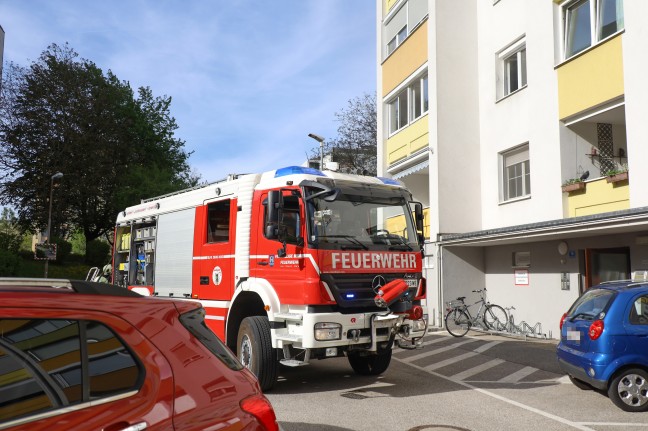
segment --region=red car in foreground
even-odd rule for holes
[[[117,286],[81,281],[34,279],[0,279],[0,430],[100,430],[113,431],[164,430],[275,431],[279,429],[272,406],[263,395],[253,374],[241,366],[235,357],[204,324],[204,310],[194,301],[146,298]]]

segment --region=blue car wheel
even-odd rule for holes
[[[623,410],[630,412],[642,412],[648,410],[648,374],[645,370],[637,368],[634,368],[625,370],[613,379],[608,389],[608,395],[614,404]]]

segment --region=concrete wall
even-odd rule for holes
[[[648,68],[648,55],[646,55],[646,42],[648,38],[648,27],[645,23],[645,19],[648,14],[648,3],[644,0],[624,0],[624,8],[625,32],[623,36],[624,79],[625,87],[626,119],[629,163],[629,169],[631,173],[630,202],[631,207],[639,207],[648,206],[648,194],[645,189],[645,184],[648,184],[648,171],[644,166],[648,156],[648,123],[646,119],[648,108],[646,102],[648,98],[648,79],[646,79]]]
[[[484,274],[485,270],[484,249],[479,247],[447,247],[442,250],[443,286],[443,302],[441,310],[445,313],[445,303],[460,296],[466,296],[468,304],[472,303],[479,299],[479,295],[470,291],[485,288],[486,279]],[[477,308],[471,309],[473,314],[477,312]]]
[[[495,4],[479,1],[479,105],[481,136],[481,169],[482,229],[508,226],[553,219],[562,218],[562,209],[560,158],[560,139],[558,123],[556,75],[554,69],[554,40],[553,27],[547,24],[553,21],[553,6],[551,2],[501,1]],[[531,181],[531,195],[529,199],[512,202],[500,202],[500,182],[499,153],[528,142],[529,146]],[[496,87],[502,83],[497,81],[497,53],[522,36],[526,37],[527,87],[496,102]]]
[[[480,183],[482,176],[479,160],[480,152],[478,90],[478,80],[479,72],[477,60],[478,39],[477,0],[460,1],[444,0],[435,2],[436,7],[437,97],[438,171],[439,188],[438,192],[440,232],[463,232],[481,229],[481,212]]]
[[[523,320],[533,326],[539,321],[545,334],[551,333],[554,339],[559,337],[559,322],[562,315],[579,296],[579,281],[581,277],[579,270],[582,264],[579,250],[603,248],[630,247],[631,270],[648,269],[648,245],[637,244],[637,236],[648,236],[647,232],[643,234],[628,234],[566,239],[570,252],[564,256],[559,254],[557,247],[561,240],[491,247],[485,247],[484,258],[486,275],[485,280],[490,301],[504,307],[516,307],[512,312],[517,323]],[[515,285],[514,269],[511,255],[518,251],[527,251],[531,254],[529,270],[529,286]],[[569,273],[570,290],[561,290],[561,272]]]

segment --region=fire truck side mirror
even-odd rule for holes
[[[423,207],[420,202],[413,202],[416,228],[418,238],[421,245],[422,246],[424,242],[424,220]]]
[[[277,190],[273,190],[268,192],[267,205],[267,217],[265,229],[267,239],[277,239],[279,236],[279,231],[278,227],[281,211],[283,207],[283,197],[281,192]]]

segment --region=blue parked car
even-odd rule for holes
[[[563,371],[567,373],[573,384],[582,389],[594,388],[606,391],[613,403],[625,411],[635,412],[648,411],[648,283],[645,278],[640,281],[623,281],[607,282],[589,289],[578,298],[561,320],[561,338],[557,348],[558,361]]]

